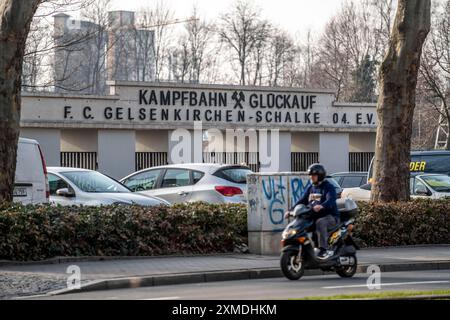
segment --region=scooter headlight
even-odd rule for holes
[[[283,239],[287,239],[292,237],[296,235],[297,234],[297,230],[291,229],[289,230],[287,230],[283,231],[282,236]]]

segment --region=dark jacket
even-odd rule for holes
[[[315,217],[318,218],[324,217],[328,215],[331,215],[337,218],[340,218],[340,214],[338,210],[336,202],[337,198],[335,187],[331,183],[326,180],[324,180],[320,185],[316,186],[310,184],[305,191],[300,199],[295,205],[294,207],[301,204],[314,206],[320,204],[325,208],[319,212],[315,214]],[[316,201],[311,201],[313,200],[309,198],[311,194],[320,194],[320,200]]]

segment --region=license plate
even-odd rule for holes
[[[13,192],[13,196],[16,197],[26,197],[27,195],[27,189],[24,187],[17,187],[15,188],[14,188]]]

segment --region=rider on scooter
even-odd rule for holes
[[[320,252],[319,252],[317,257],[324,260],[330,258],[335,253],[329,250],[328,237],[328,230],[337,225],[340,220],[340,216],[336,202],[337,196],[334,186],[326,180],[326,171],[323,165],[317,164],[312,164],[308,170],[308,174],[311,178],[311,183],[307,188],[298,202],[292,207],[294,208],[298,205],[302,204],[311,206],[315,214],[316,230]]]

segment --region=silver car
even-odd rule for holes
[[[164,199],[172,204],[195,202],[200,201],[213,204],[232,203],[246,203],[247,191],[246,176],[252,172],[248,167],[236,165],[206,164],[183,164],[181,165],[171,165],[151,168],[140,171],[121,179],[121,182],[133,191],[146,195],[158,197]]]
[[[168,205],[169,203],[162,199],[133,193],[127,188],[113,179],[98,172],[89,170],[71,168],[47,167],[50,192],[50,203],[66,206],[79,205],[94,206],[120,204],[131,205],[133,204],[145,206],[149,206]]]
[[[410,186],[411,198],[441,199],[450,197],[450,177],[443,174],[411,174],[410,181]],[[370,201],[371,197],[371,184],[367,184],[357,188],[345,188],[342,193],[342,198],[349,198],[358,201]]]

